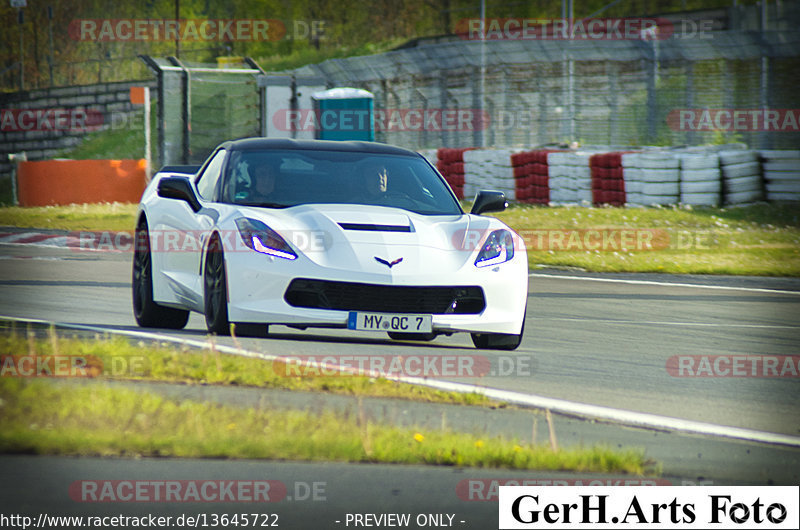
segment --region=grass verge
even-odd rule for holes
[[[102,230],[121,231],[132,231],[135,226],[135,217],[137,210],[137,205],[133,204],[111,203],[103,204],[76,204],[65,206],[27,207],[20,207],[14,206],[0,207],[0,226],[11,226],[25,228],[98,231]]]
[[[720,274],[766,276],[800,276],[800,210],[795,204],[760,204],[745,207],[716,208],[667,207],[663,208],[604,208],[515,206],[495,215],[524,236],[530,265],[573,267],[599,272],[655,272],[681,274]],[[624,232],[631,236],[633,244],[625,246],[620,235]],[[648,247],[645,243],[652,234],[654,243]]]
[[[496,216],[525,236],[528,248],[528,257],[531,267],[543,266],[574,267],[597,272],[656,272],[682,274],[717,274],[775,276],[800,276],[800,208],[795,204],[759,204],[745,207],[727,208],[701,208],[679,207],[625,209],[620,208],[548,207],[514,205]],[[75,230],[131,230],[135,223],[136,205],[108,204],[36,208],[0,207],[0,225]],[[582,238],[589,231],[611,234],[623,230],[634,233],[652,231],[657,232],[660,244],[654,250],[603,243],[600,237],[601,248],[592,248],[598,240],[588,241]],[[574,231],[580,231],[578,240],[569,240]],[[539,239],[543,235],[550,239]]]
[[[393,427],[327,413],[315,415],[308,412],[241,409],[188,401],[175,402],[156,395],[102,386],[60,388],[47,382],[0,379],[0,452],[13,453],[120,456],[151,456],[267,459],[449,465],[458,466],[642,474],[654,471],[640,450],[613,450],[603,446],[554,450],[547,446],[531,445],[499,437],[488,439],[472,435],[447,431],[425,432]]]
[[[47,362],[53,367],[56,359],[76,358],[65,362],[79,364],[79,368],[60,372],[77,376],[115,379],[160,381],[176,383],[244,386],[314,392],[326,392],[349,395],[396,398],[427,402],[483,406],[501,406],[481,394],[448,392],[377,378],[356,375],[328,376],[314,376],[314,370],[288,370],[285,363],[225,354],[210,349],[199,351],[186,346],[175,347],[166,343],[132,343],[129,339],[118,336],[98,336],[94,339],[70,338],[58,335],[54,327],[49,329],[47,338],[36,338],[32,332],[23,337],[14,323],[2,322],[0,326],[0,353],[3,357],[16,355],[45,357],[52,356]],[[3,363],[0,367],[0,378],[14,375],[16,366]],[[296,376],[296,372],[313,375]]]

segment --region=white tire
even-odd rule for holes
[[[678,203],[678,195],[666,195],[662,196],[641,194],[641,204],[648,205],[669,205]]]
[[[666,154],[646,153],[639,156],[639,167],[645,169],[678,169],[680,166],[680,161],[677,157]]]
[[[641,153],[626,153],[621,156],[621,162],[623,168],[639,168],[639,158],[641,155]]]
[[[586,166],[572,166],[569,170],[569,175],[577,179],[591,179],[591,171],[590,167]]]
[[[628,181],[626,180],[624,184],[625,190],[627,194],[640,193],[644,184],[640,181]]]
[[[782,192],[774,192],[766,194],[769,201],[800,201],[800,193]]]
[[[723,183],[723,188],[726,194],[760,190],[762,189],[762,183],[759,177],[740,177],[742,178],[730,179],[726,179]]]
[[[771,160],[778,159],[800,159],[800,150],[761,150],[760,154],[762,158]]]
[[[711,169],[681,170],[680,176],[681,182],[715,181],[720,182],[722,175],[720,168],[714,168]]]
[[[637,192],[626,192],[626,204],[637,205],[644,205],[643,200],[641,193]]]
[[[693,205],[716,206],[720,204],[720,193],[682,193],[680,197],[680,202],[683,204]]]
[[[762,200],[762,192],[759,190],[749,190],[751,191],[746,191],[731,193],[725,195],[725,204],[731,205],[732,204],[743,204],[750,203]]]
[[[776,180],[789,180],[800,179],[800,171],[764,171],[764,179],[768,182]]]
[[[697,194],[714,193],[719,194],[721,189],[721,181],[717,180],[718,181],[687,181],[681,182],[680,187],[681,194],[689,193],[692,194]]]
[[[800,171],[800,159],[785,159],[783,160],[774,160],[768,161],[763,164],[764,171]]]
[[[566,165],[566,161],[569,153],[561,152],[553,152],[547,154],[547,162],[549,166]]]
[[[642,169],[641,178],[641,182],[673,182],[677,183],[679,181],[680,171],[677,169]]]
[[[713,153],[709,153],[704,155],[694,154],[686,154],[680,156],[680,167],[684,170],[698,170],[718,168],[719,166],[719,156]]]
[[[629,168],[623,168],[623,178],[626,183],[630,181],[641,181],[642,171],[641,169],[633,167]]]
[[[745,150],[736,150],[734,151],[720,151],[718,154],[720,162],[723,166],[728,165],[740,164],[758,161],[757,153],[755,151]]]
[[[677,196],[680,190],[678,182],[657,182],[655,183],[643,183],[641,192],[645,195],[664,196],[672,195]]]
[[[760,164],[757,162],[747,162],[738,164],[728,165],[722,167],[722,173],[726,179],[730,179],[748,176],[761,176]]]
[[[800,193],[800,180],[776,180],[778,181],[766,182],[766,188],[769,193],[779,192],[782,193]]]

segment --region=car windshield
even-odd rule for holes
[[[305,204],[358,204],[384,206],[406,209],[424,215],[453,215],[462,213],[460,206],[441,177],[420,157],[353,152],[314,150],[243,150],[231,152],[221,192],[222,202],[272,208],[281,208]]]

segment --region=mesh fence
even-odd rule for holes
[[[561,143],[614,146],[719,144],[743,142],[756,149],[785,149],[800,146],[797,112],[784,112],[796,105],[795,90],[800,84],[800,33],[792,31],[751,32],[715,31],[699,39],[676,35],[664,40],[547,41],[543,40],[469,41],[456,38],[371,56],[336,59],[282,73],[291,75],[321,77],[327,85],[363,88],[375,94],[376,140],[414,149],[487,146],[527,147]],[[259,72],[244,65],[239,69],[221,69],[197,63],[185,63],[181,69],[165,59],[156,59],[162,76],[163,104],[160,110],[161,164],[199,163],[223,140],[260,135],[261,96],[257,81]],[[448,124],[441,115],[447,111],[465,112],[473,118]],[[778,112],[770,127],[765,127],[765,111]],[[734,122],[733,112],[744,113],[741,122]],[[410,124],[409,116],[422,117]]]
[[[206,64],[185,62],[179,67],[165,59],[151,59],[161,78],[160,88],[163,102],[159,110],[159,165],[182,164],[198,164],[204,161],[218,144],[226,140],[260,135],[260,97],[255,75],[259,73],[243,65],[239,68],[216,68]]]
[[[779,130],[762,130],[760,113],[746,114],[738,125],[723,126],[730,122],[724,111],[720,123],[703,123],[702,108],[714,111],[792,109],[796,100],[794,93],[800,81],[800,33],[775,31],[771,32],[713,32],[702,38],[681,38],[680,34],[665,40],[587,41],[454,41],[420,46],[373,56],[331,60],[294,71],[295,75],[322,75],[331,86],[353,86],[374,92],[376,109],[470,109],[486,117],[488,123],[481,127],[444,130],[386,126],[375,131],[377,140],[413,148],[534,145],[577,141],[584,144],[638,145],[649,144],[674,145],[741,141],[758,148],[786,148],[800,145],[800,133],[780,115]],[[481,54],[485,57],[481,83]]]

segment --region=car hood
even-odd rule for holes
[[[322,267],[347,270],[355,270],[387,276],[397,280],[459,270],[473,257],[490,230],[505,227],[496,219],[465,214],[455,215],[430,216],[399,209],[378,206],[311,204],[276,210],[244,207],[238,209],[241,215],[262,221],[282,236],[298,253]]]

